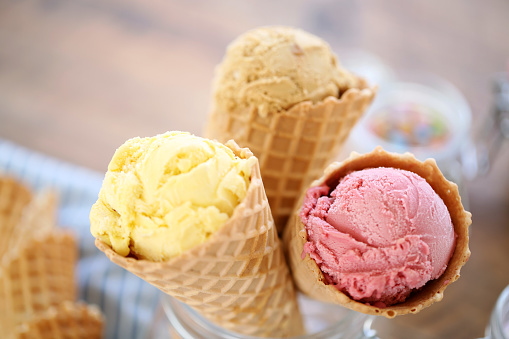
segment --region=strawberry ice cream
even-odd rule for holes
[[[357,301],[380,307],[390,306],[404,301],[413,290],[421,288],[429,281],[438,278],[445,270],[454,250],[456,237],[449,213],[444,203],[427,182],[415,173],[400,169],[379,167],[352,172],[341,179],[337,187],[331,188],[325,185],[310,188],[307,192],[300,214],[301,219],[306,228],[307,238],[303,255],[307,253],[314,259],[326,278],[327,282]]]

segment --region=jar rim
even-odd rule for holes
[[[507,338],[504,327],[504,325],[509,319],[509,284],[502,292],[497,300],[495,307],[492,314],[491,320],[491,324],[490,328],[492,335],[495,334],[494,338]]]
[[[198,335],[212,339],[260,339],[257,337],[235,333],[221,327],[209,321],[189,306],[168,295],[164,295],[161,302],[167,318],[172,326],[183,339],[194,338]],[[289,338],[290,339],[313,339],[346,338],[358,338],[360,333],[365,332],[365,323],[371,316],[349,310],[347,310],[342,318],[333,324],[319,331],[301,336]]]

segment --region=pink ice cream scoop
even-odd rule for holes
[[[303,249],[317,263],[328,282],[355,300],[380,307],[388,306],[404,301],[414,289],[420,288],[430,280],[438,278],[445,270],[454,250],[456,237],[449,213],[443,201],[423,178],[412,172],[391,168],[372,168],[350,173],[342,178],[336,188],[332,190],[326,185],[310,188],[307,192],[300,215],[309,237]]]

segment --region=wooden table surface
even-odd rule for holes
[[[406,2],[393,0],[356,2],[344,1],[221,1],[48,0],[2,0],[0,4],[0,137],[64,160],[104,172],[115,149],[127,139],[136,136],[150,136],[170,130],[185,130],[201,135],[209,107],[210,85],[215,65],[220,61],[227,43],[246,30],[262,25],[281,24],[300,27],[326,39],[341,58],[342,52],[357,48],[373,53],[396,71],[417,70],[432,72],[452,82],[466,97],[473,111],[474,126],[478,126],[490,111],[493,99],[491,86],[493,74],[506,68],[509,57],[509,2],[502,0],[470,1],[454,0],[443,2],[419,0]],[[374,325],[382,338],[481,338],[497,296],[509,282],[509,148],[504,147],[489,175],[467,183],[469,207],[473,215],[471,234],[472,257],[463,270],[461,279],[446,290],[443,301],[419,313],[390,320],[377,318]]]

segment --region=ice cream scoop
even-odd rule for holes
[[[470,257],[468,228],[471,223],[471,214],[463,208],[457,185],[447,180],[443,175],[433,159],[419,161],[410,153],[401,154],[385,152],[380,146],[370,153],[360,154],[354,152],[342,162],[331,163],[324,171],[324,175],[306,188],[296,209],[285,230],[284,241],[294,281],[301,292],[315,299],[338,304],[362,313],[385,316],[389,318],[409,313],[415,313],[442,299],[446,287],[459,278],[461,268]]]
[[[92,234],[110,246],[119,254],[125,256],[129,255],[154,261],[162,261],[179,255],[183,252],[205,241],[228,220],[236,206],[242,201],[246,194],[254,158],[248,159],[240,159],[227,147],[219,143],[182,132],[171,132],[148,138],[133,138],[124,143],[115,153],[110,163],[97,201],[91,209],[90,217]]]
[[[356,85],[359,80],[340,67],[338,60],[327,43],[318,37],[301,30],[289,27],[272,26],[254,29],[240,36],[229,45],[222,63],[216,68],[216,76],[213,89],[215,105],[221,105],[223,110],[230,111],[237,110],[239,106],[256,109],[261,116],[285,110],[300,102],[309,100],[315,103],[324,99],[329,96],[338,97],[345,90]]]
[[[329,282],[341,291],[359,301],[384,307],[404,301],[413,290],[421,287],[430,280],[438,278],[445,270],[454,250],[455,234],[449,213],[443,201],[425,180],[413,172],[392,168],[381,167],[355,171],[343,177],[334,189],[325,185],[309,188],[300,215],[308,235],[308,241],[304,247],[304,252],[309,254],[315,260]]]
[[[206,128],[206,137],[223,142],[232,139],[242,146],[247,147],[258,157],[266,191],[278,230],[281,234],[302,188],[318,177],[327,163],[333,159],[346,139],[350,131],[370,104],[376,94],[376,87],[370,87],[366,81],[343,69],[329,45],[319,37],[292,27],[270,26],[253,29],[239,36],[228,47],[221,63],[217,66],[213,83],[211,111]]]

